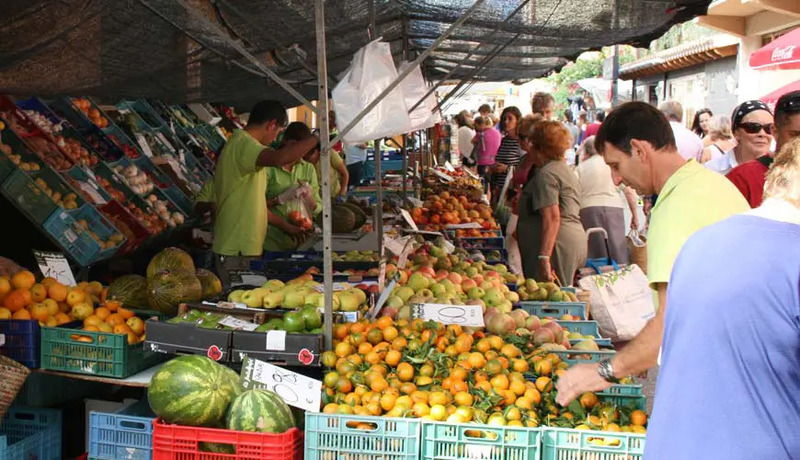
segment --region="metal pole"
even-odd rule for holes
[[[396,86],[413,70],[418,66],[439,46],[462,25],[463,25],[485,0],[476,0],[474,4],[455,22],[426,50],[417,57],[406,69],[399,73],[398,77],[382,92],[361,111],[345,128],[340,131],[338,136],[332,140],[333,145],[345,135],[380,102],[393,91]]]
[[[328,89],[325,30],[324,0],[315,0],[315,18],[318,86],[318,113],[320,136],[321,183],[323,212],[322,221],[323,241],[324,311],[324,327],[325,349],[332,349],[333,317],[332,313],[333,299],[332,252],[331,200],[330,185],[330,147],[328,117]]]
[[[382,258],[383,254],[383,200],[382,177],[382,162],[381,139],[375,139],[373,142],[375,171],[376,191],[376,208],[374,213],[375,223],[374,227],[377,235],[377,249],[378,253]],[[376,11],[375,0],[369,0],[368,7],[368,11],[370,22],[370,39],[374,40],[378,37],[378,33],[376,21],[377,12]]]
[[[443,83],[449,79],[462,65],[462,63],[470,59],[475,52],[488,42],[488,40],[492,37],[525,6],[531,1],[529,0],[523,0],[519,6],[507,16],[503,22],[499,23],[497,27],[484,37],[482,37],[480,42],[473,48],[469,52],[460,63],[450,70],[444,77],[440,78],[436,84],[430,88],[428,92],[417,101],[409,110],[409,114],[415,109],[439,87]],[[405,38],[405,44],[407,44],[407,38]]]
[[[613,51],[612,65],[611,88],[611,101],[612,107],[616,107],[619,101],[618,89],[619,67],[619,46],[614,44]]]
[[[401,185],[402,189],[402,201],[405,205],[407,197],[407,179],[408,157],[407,159],[408,151],[407,147],[408,141],[408,134],[404,133],[402,137],[402,145],[401,149],[402,161]],[[403,61],[408,61],[409,57],[408,23],[408,20],[405,16],[402,21],[402,34],[403,56]]]

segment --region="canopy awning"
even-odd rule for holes
[[[800,69],[800,27],[799,27],[785,34],[756,51],[751,54],[749,61],[750,66],[755,69],[761,70],[780,69]]]
[[[767,104],[774,109],[775,106],[779,98],[783,95],[790,92],[800,90],[800,81],[795,81],[776,90],[760,98],[763,102]]]
[[[44,95],[81,94],[110,99],[152,97],[169,102],[221,102],[248,107],[257,99],[276,98],[294,106],[298,103],[241,54],[243,49],[305,96],[314,99],[317,89],[313,0],[86,0],[4,0],[0,17],[0,92]],[[430,80],[438,80],[459,65],[449,78],[488,81],[524,80],[542,76],[560,67],[583,51],[617,43],[645,46],[673,25],[705,12],[709,0],[488,0],[423,63],[423,74]],[[475,0],[374,0],[378,33],[391,44],[393,53],[399,61],[406,41],[412,56],[429,46],[473,4]],[[370,0],[330,0],[326,2],[326,26],[329,74],[334,77],[346,69],[355,51],[368,42]]]

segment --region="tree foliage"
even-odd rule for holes
[[[602,75],[603,63],[605,57],[605,53],[599,53],[592,58],[588,58],[579,59],[565,66],[558,72],[547,77],[548,81],[554,85],[555,89],[553,93],[555,100],[557,110],[562,110],[568,106],[568,102],[567,97],[575,93],[575,85],[577,81],[586,78],[598,77]]]

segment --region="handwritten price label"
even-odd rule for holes
[[[419,230],[417,226],[412,217],[408,211],[404,209],[400,209],[400,211],[401,215],[406,222],[413,230]]]
[[[436,321],[445,324],[455,324],[463,326],[484,327],[483,312],[482,307],[478,305],[453,305],[424,303],[412,305],[412,316],[428,321]]]
[[[227,316],[221,320],[220,320],[218,324],[225,326],[231,327],[237,330],[252,331],[256,329],[258,325],[251,322],[241,320],[232,316]]]
[[[289,405],[313,412],[320,412],[322,382],[262,361],[245,357],[242,367],[241,375],[244,389],[264,389],[275,392]]]
[[[33,253],[39,268],[44,277],[52,277],[62,284],[69,286],[73,286],[77,284],[70,267],[64,255],[60,253],[49,252],[34,250]]]
[[[454,178],[442,172],[435,169],[430,169],[431,172],[438,177],[446,182],[453,182]]]

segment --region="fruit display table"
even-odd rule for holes
[[[85,374],[78,374],[66,372],[41,369],[33,370],[43,374],[55,375],[68,378],[81,380],[98,382],[115,385],[130,387],[135,387],[144,388],[148,387],[154,375],[164,363],[160,363],[138,373],[123,379],[118,379],[106,377],[96,376]]]

